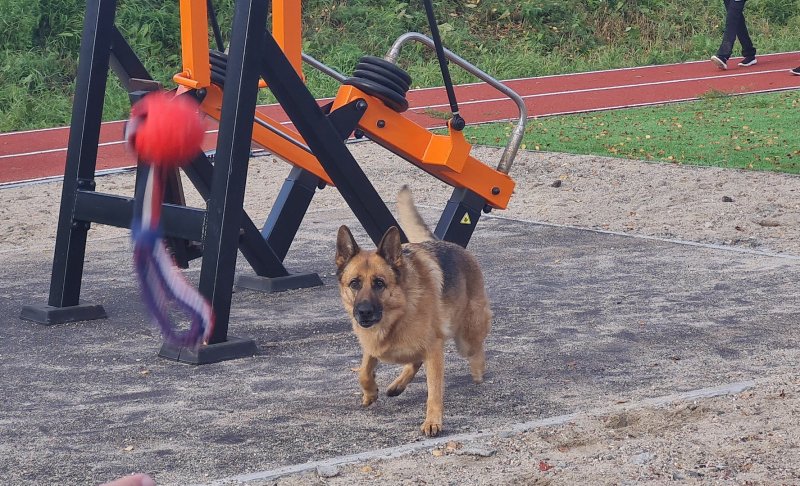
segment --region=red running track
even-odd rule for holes
[[[709,61],[703,61],[511,80],[504,82],[525,100],[529,116],[548,116],[694,100],[712,90],[733,94],[757,93],[800,88],[800,77],[791,75],[788,70],[800,64],[800,52],[759,55],[757,65],[746,68],[737,66],[738,58],[731,58],[728,71],[720,71]],[[0,185],[63,175],[69,127],[0,134]],[[484,82],[457,86],[456,91],[462,116],[471,124],[517,119],[519,115],[515,104]],[[448,113],[449,107],[443,87],[411,90],[408,95],[411,107],[407,115],[414,121],[428,128],[443,126],[442,117],[435,112]],[[102,124],[97,163],[98,171],[135,166],[135,160],[126,150],[122,138],[123,122],[116,121]],[[268,105],[257,108],[279,121],[290,123],[278,105]],[[216,138],[216,127],[209,123],[206,149],[213,148]]]

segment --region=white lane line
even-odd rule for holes
[[[785,72],[784,68],[779,70],[773,70],[721,76],[707,76],[691,78],[640,83],[612,86],[547,92],[524,95],[520,95],[522,99],[526,100],[530,99],[564,95],[571,95],[625,89],[665,85],[717,79],[732,78],[757,75],[766,73]],[[460,101],[458,105],[472,105],[486,103],[509,102],[509,103],[514,101],[506,97],[468,101]],[[449,107],[449,104],[443,104],[433,105],[422,107],[412,107],[413,110]],[[800,89],[800,82],[797,86],[776,88],[767,91],[772,91],[796,89]],[[765,91],[748,91],[733,94],[751,94]],[[621,108],[637,106],[634,104],[620,106]],[[595,110],[613,109],[611,108],[603,107]],[[660,103],[666,103],[674,100],[660,101]],[[695,98],[687,98],[686,100]]]
[[[0,190],[21,187],[38,184],[63,181],[63,174],[59,175],[15,181],[5,182],[0,182]],[[135,166],[130,166],[126,167],[96,170],[95,177],[125,173],[131,172],[135,170]]]
[[[553,78],[571,77],[628,71],[647,70],[655,68],[678,67],[696,64],[710,64],[709,60],[699,60],[663,65],[653,65],[629,67],[571,73],[547,75],[532,77],[514,78],[500,81],[503,83],[524,82],[533,80]],[[779,56],[793,56],[800,55],[800,51],[793,51],[789,52],[771,53],[756,56],[760,59]],[[487,83],[481,82],[475,82],[471,83],[457,84],[456,88],[461,87],[481,85]],[[419,92],[440,89],[442,87],[431,87],[427,88],[418,88],[413,91]],[[739,58],[730,58],[731,61]]]
[[[366,461],[391,459],[432,448],[450,441],[466,442],[484,439],[497,435],[518,434],[551,426],[564,424],[582,417],[607,415],[616,411],[665,406],[677,402],[691,402],[699,399],[735,395],[756,386],[756,381],[744,381],[646,399],[636,402],[597,408],[548,418],[514,424],[480,432],[449,435],[440,438],[430,439],[403,445],[330,458],[323,460],[281,467],[275,469],[223,478],[206,484],[210,486],[241,484],[253,481],[270,481],[286,476],[315,470],[319,467],[341,466]]]
[[[64,152],[68,149],[65,147],[59,148],[36,151],[11,154],[4,155],[0,155],[0,159],[30,156],[47,154],[54,153]],[[102,147],[113,146],[125,143],[123,139],[119,141],[107,142],[99,143],[97,147]]]
[[[528,120],[532,119],[575,114],[592,113],[622,109],[664,105],[695,101],[700,100],[700,96],[684,98],[673,99],[665,101],[661,100],[657,101],[608,106],[596,108],[585,108],[573,110],[543,113],[539,114],[529,112]],[[755,94],[761,94],[800,89],[800,86],[796,87],[783,87],[736,93],[730,93],[726,96],[741,96]],[[494,120],[468,123],[471,126],[475,126],[492,123],[517,121],[518,116],[511,116],[513,117],[499,118]],[[440,126],[432,127],[430,129],[445,128],[445,124]],[[449,105],[442,105],[442,107],[449,108]]]

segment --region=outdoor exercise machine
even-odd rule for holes
[[[195,350],[162,345],[160,356],[198,365],[255,354],[257,350],[254,340],[227,335],[233,285],[267,292],[322,285],[315,273],[291,274],[282,264],[316,190],[334,185],[372,240],[377,243],[387,229],[398,224],[343,142],[352,135],[365,136],[455,188],[435,230],[437,237],[466,246],[482,213],[507,207],[515,185],[508,175],[523,135],[527,114],[523,100],[510,89],[442,46],[431,1],[423,0],[433,37],[409,33],[397,39],[385,59],[365,55],[349,78],[301,52],[301,13],[299,1],[272,0],[272,33],[266,30],[269,2],[262,0],[237,0],[227,54],[210,0],[180,0],[183,70],[174,76],[178,93],[197,97],[203,111],[220,123],[213,161],[204,153],[182,170],[208,204],[205,209],[186,207],[181,179],[177,171],[170,176],[162,212],[163,229],[177,263],[185,268],[190,260],[202,257],[198,291],[208,299],[216,315],[216,325],[207,345]],[[106,318],[103,306],[79,302],[88,231],[92,222],[130,228],[135,198],[96,192],[95,170],[104,95],[110,67],[134,101],[162,86],[153,79],[115,25],[116,0],[88,0],[83,32],[48,303],[24,306],[21,318],[47,324]],[[448,61],[455,63],[510,97],[519,108],[519,119],[497,168],[489,167],[470,155],[471,147],[461,132],[464,126],[448,70]],[[433,134],[402,114],[409,108],[406,95],[412,80],[396,63],[402,46],[409,41],[422,42],[436,51],[452,112],[445,134]],[[243,210],[247,170],[253,141],[293,165],[261,230]],[[335,100],[321,108],[303,82],[302,61],[342,83]],[[294,130],[255,110],[259,88],[268,87],[294,125]],[[243,275],[234,283],[237,249],[245,258],[256,275]],[[209,46],[209,26],[217,45],[216,51]]]

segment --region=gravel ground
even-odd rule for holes
[[[791,362],[782,362],[770,376],[754,376],[755,385],[734,395],[688,401],[678,400],[658,406],[620,403],[614,410],[590,410],[562,424],[538,428],[524,433],[488,435],[478,440],[453,441],[397,458],[331,467],[278,479],[277,484],[587,484],[590,480],[604,484],[658,484],[675,481],[741,484],[800,484],[800,453],[798,448],[800,400],[800,383]],[[518,184],[509,208],[494,215],[531,221],[715,245],[800,257],[800,176],[691,167],[596,157],[523,151],[511,172]],[[0,190],[0,254],[25,250],[51,253],[61,184],[50,183]],[[368,142],[350,146],[379,192],[390,202],[402,182],[410,184],[420,205],[442,207],[449,196],[449,188]],[[287,166],[268,155],[251,161],[246,207],[256,223],[265,215],[282,182]],[[98,190],[131,194],[133,174],[107,176],[98,181]],[[311,206],[311,212],[345,205],[334,189],[320,191]],[[95,240],[127,234],[123,229],[97,227],[89,236]],[[499,159],[500,149],[477,148],[477,157],[491,164]],[[189,190],[188,202],[196,206],[202,201]],[[780,361],[781,357],[773,354],[765,359]]]

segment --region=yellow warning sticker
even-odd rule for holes
[[[465,225],[469,225],[471,224],[471,220],[468,213],[465,213],[463,217],[460,222],[460,223]]]

